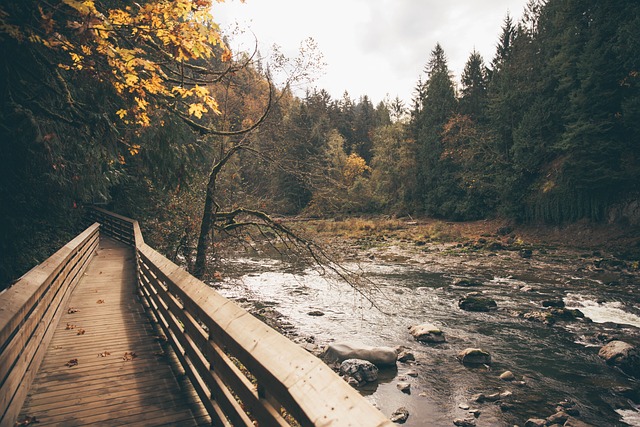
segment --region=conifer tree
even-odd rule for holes
[[[487,70],[482,57],[478,52],[474,50],[467,61],[461,77],[462,89],[461,87],[460,109],[460,113],[471,116],[475,120],[481,120],[485,113],[487,98]]]
[[[443,127],[457,108],[457,103],[454,86],[448,66],[446,56],[442,46],[438,43],[432,51],[430,58],[425,69],[428,79],[425,84],[420,106],[414,118],[415,122],[417,150],[418,154],[417,168],[418,178],[418,195],[426,214],[440,216],[447,216],[455,212],[455,186],[451,185],[451,174],[450,165],[441,159],[442,149],[442,142],[441,138]]]

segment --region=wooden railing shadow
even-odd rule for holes
[[[73,241],[75,247],[97,244],[97,230],[135,248],[139,291],[173,349],[182,367],[215,425],[254,426],[256,421],[261,426],[391,426],[391,422],[320,360],[286,338],[154,250],[145,243],[137,221],[94,207],[89,216],[97,222]],[[7,359],[22,359],[20,345],[12,345],[11,334],[20,334],[26,313],[32,311],[33,304],[18,299],[26,291],[13,293],[11,298],[24,307],[10,317],[17,319],[5,322],[4,302],[0,296],[0,335],[3,351],[0,356],[4,362],[4,347],[12,349]],[[35,358],[28,366],[13,373],[14,360],[8,370],[12,381],[3,383],[1,412],[7,420],[16,414],[29,386],[29,376],[23,373],[30,366],[38,368]],[[5,403],[5,383],[11,385],[6,390],[13,397]],[[0,363],[2,377],[6,376],[4,364]],[[27,282],[41,280],[41,273]],[[40,297],[21,297],[30,301]],[[88,239],[91,243],[77,243]],[[39,320],[43,324],[50,319]],[[34,341],[33,347],[41,346]],[[95,234],[94,240],[87,238]]]

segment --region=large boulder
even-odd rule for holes
[[[598,355],[605,360],[607,364],[613,365],[618,367],[625,372],[634,376],[640,376],[640,351],[635,347],[630,344],[623,341],[613,340],[601,348]]]
[[[427,323],[422,323],[424,324],[409,326],[409,333],[418,341],[428,343],[440,343],[445,342],[445,337],[442,331],[437,327],[431,324]]]
[[[374,347],[356,344],[342,343],[335,343],[329,345],[322,357],[329,363],[337,362],[341,362],[348,359],[356,359],[365,360],[379,366],[391,366],[395,365],[398,356],[395,348],[389,347]]]
[[[467,348],[459,353],[456,358],[462,363],[468,365],[482,365],[480,364],[491,365],[491,355],[487,352],[481,349],[477,348]]]
[[[481,312],[486,312],[491,311],[497,309],[497,304],[492,298],[484,297],[478,293],[471,293],[459,299],[458,304],[459,308],[466,311]]]
[[[347,359],[341,363],[339,371],[341,375],[347,376],[355,379],[360,384],[376,381],[378,378],[378,368],[372,363],[366,360],[354,359]]]

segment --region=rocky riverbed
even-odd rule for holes
[[[526,244],[515,230],[498,230],[473,238],[450,239],[446,242],[401,236],[362,235],[354,239],[340,239],[337,246],[342,262],[371,280],[357,291],[342,283],[321,276],[316,270],[275,259],[245,254],[225,260],[232,269],[224,281],[215,283],[221,293],[236,300],[310,350],[320,354],[326,346],[337,343],[396,348],[412,355],[390,367],[380,367],[375,381],[357,381],[352,384],[384,413],[409,426],[475,425],[480,426],[570,425],[616,426],[639,425],[640,388],[634,351],[640,349],[640,283],[637,261],[597,247],[578,249],[564,245]],[[415,339],[408,327],[427,323],[441,331],[446,340],[433,342]],[[606,344],[617,341],[628,344],[628,362],[598,354]],[[490,363],[461,363],[460,353],[469,348],[480,349],[490,355]]]

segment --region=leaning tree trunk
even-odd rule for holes
[[[201,279],[203,278],[206,272],[207,262],[207,254],[209,250],[211,237],[211,231],[213,227],[215,216],[215,211],[217,207],[213,199],[215,192],[215,184],[212,189],[208,185],[207,187],[204,210],[201,222],[200,232],[198,240],[195,264],[192,273],[196,278]]]
[[[197,279],[202,279],[206,273],[207,263],[207,257],[211,241],[211,233],[214,227],[217,217],[219,206],[215,201],[218,175],[224,166],[233,156],[237,152],[245,147],[245,141],[244,139],[227,151],[217,163],[213,167],[209,177],[209,181],[206,189],[205,202],[197,248],[195,265],[192,273]]]

